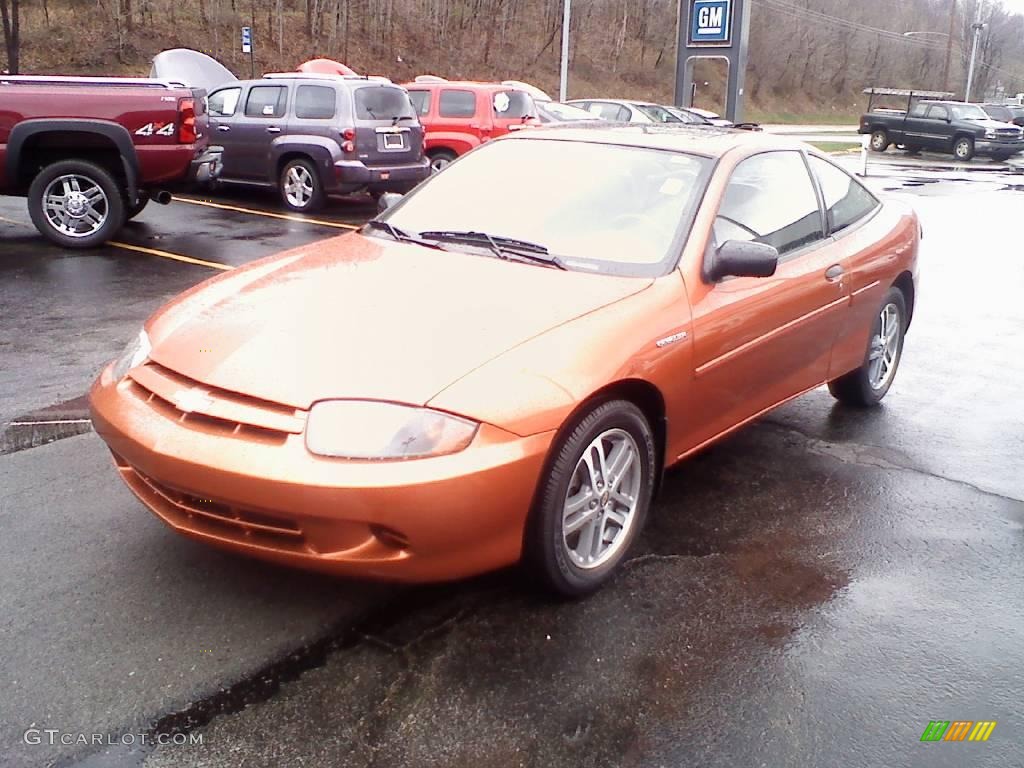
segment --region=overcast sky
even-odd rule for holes
[[[1004,7],[1008,10],[1015,13],[1024,14],[1024,0],[1002,0]]]

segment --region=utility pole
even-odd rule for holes
[[[942,78],[942,90],[948,92],[949,88],[949,79],[956,22],[957,14],[957,4],[956,0],[951,0],[951,7],[949,29],[949,33],[947,39],[947,46]]]
[[[571,0],[564,0],[563,7],[562,33],[561,50],[561,63],[559,97],[559,101],[563,102],[567,101],[568,68],[569,60],[570,38]]]
[[[970,26],[973,31],[973,40],[965,96],[965,103],[970,102],[971,95],[980,33],[986,25],[980,21],[977,21]]]

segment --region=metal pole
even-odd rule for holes
[[[568,73],[569,55],[570,31],[571,5],[571,0],[564,0],[563,7],[562,33],[561,52],[561,65],[559,95],[559,100],[563,102],[567,100]]]
[[[953,44],[953,38],[955,33],[956,13],[956,0],[952,0],[951,7],[949,31],[947,38],[947,45],[946,56],[944,64],[942,80],[943,84],[942,91],[949,91],[949,78],[951,63]]]
[[[974,33],[969,69],[964,102],[970,102],[972,88],[975,68],[979,34],[984,25],[980,23],[975,23],[971,25]]]

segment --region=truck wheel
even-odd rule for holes
[[[969,161],[974,157],[975,151],[974,140],[969,137],[962,136],[957,138],[954,143],[953,152],[956,159],[965,162]]]
[[[316,167],[307,159],[295,159],[288,162],[282,170],[279,185],[282,201],[287,208],[293,211],[301,213],[308,213],[317,210],[322,206],[324,199],[323,188]]]
[[[32,221],[42,235],[56,244],[69,248],[87,248],[99,245],[111,238],[125,223],[125,208],[122,189],[108,171],[94,163],[77,160],[65,160],[48,165],[34,178],[29,188],[28,207]]]
[[[891,144],[887,130],[879,128],[874,130],[871,134],[870,143],[870,147],[872,151],[880,153],[885,151]]]
[[[456,159],[456,154],[448,150],[439,149],[431,151],[428,155],[430,159],[431,169],[432,173],[438,173],[450,164]]]
[[[146,207],[150,199],[149,193],[140,191],[138,194],[138,201],[135,205],[126,204],[126,220],[132,220],[142,212]]]

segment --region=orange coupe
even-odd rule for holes
[[[103,371],[91,392],[93,420],[129,488],[165,523],[195,539],[267,560],[337,573],[411,581],[459,578],[524,560],[549,588],[578,596],[599,586],[622,562],[641,529],[664,469],[791,398],[824,384],[845,404],[878,404],[893,382],[914,308],[920,228],[915,213],[898,203],[881,202],[856,179],[808,146],[772,136],[707,128],[596,125],[532,130],[485,144],[386,209],[362,230],[249,264],[194,287],[155,314],[122,356]]]

